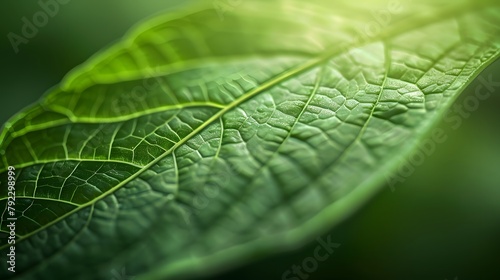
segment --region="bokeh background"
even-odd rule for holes
[[[395,185],[393,191],[387,186],[357,213],[322,235],[341,245],[326,261],[320,262],[317,271],[309,274],[307,279],[437,279],[500,279],[500,133],[498,122],[500,118],[500,86],[489,99],[480,103],[478,109],[470,114],[458,129],[453,129],[448,122],[443,121],[439,126],[446,131],[449,140],[438,145],[435,152],[402,183]],[[106,0],[70,0],[68,4],[61,5],[58,13],[48,21],[28,43],[19,45],[19,53],[15,53],[7,37],[8,32],[21,33],[22,17],[32,18],[33,14],[41,9],[37,1],[2,0],[0,11],[0,123],[4,124],[7,119],[26,106],[37,100],[47,89],[57,84],[68,71],[84,61],[100,49],[115,42],[132,26],[140,20],[166,10],[173,10],[189,3],[185,0]],[[269,257],[260,258],[239,268],[203,278],[218,279],[281,279],[284,272],[313,254],[314,249],[318,244],[313,237],[310,243]],[[487,79],[490,75],[494,81],[500,82],[500,60],[486,69],[482,76]],[[472,95],[479,82],[472,83],[456,103],[462,104],[468,95]]]

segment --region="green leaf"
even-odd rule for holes
[[[120,272],[155,279],[212,272],[219,268],[236,264],[259,254],[267,254],[305,242],[349,215],[378,190],[387,174],[396,168],[399,161],[414,150],[431,128],[441,119],[458,95],[479,72],[498,57],[500,49],[500,8],[493,3],[477,1],[409,2],[346,1],[234,1],[196,6],[177,14],[161,15],[142,24],[117,43],[72,71],[37,103],[12,118],[1,133],[0,209],[7,205],[8,165],[16,168],[16,274],[8,272],[6,261],[0,265],[2,279],[107,279]],[[3,211],[1,231],[8,235],[8,211]],[[10,249],[6,239],[1,242],[1,255],[5,256]]]

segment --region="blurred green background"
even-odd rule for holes
[[[436,151],[403,183],[396,185],[394,193],[387,186],[358,212],[338,226],[322,235],[341,245],[326,261],[319,263],[318,270],[309,274],[307,279],[392,279],[500,279],[500,131],[496,123],[500,118],[500,88],[496,88],[489,99],[480,103],[479,109],[466,118],[458,129],[454,130],[447,121],[439,126],[447,132],[448,140],[443,144],[438,145]],[[7,37],[8,32],[21,33],[22,17],[32,18],[33,14],[41,9],[37,1],[4,0],[0,15],[0,33],[3,37],[0,41],[0,83],[1,101],[0,120],[2,124],[11,116],[40,97],[45,91],[59,82],[64,74],[102,48],[111,44],[121,37],[129,28],[140,20],[165,10],[175,9],[189,2],[180,0],[150,0],[144,1],[122,0],[70,0],[68,4],[61,5],[60,10],[28,43],[19,45],[19,54],[15,53]],[[281,279],[284,272],[313,254],[314,249],[318,244],[313,238],[310,243],[292,251],[261,259],[234,270],[213,277],[213,279]],[[487,68],[481,76],[500,82],[500,61]],[[472,96],[479,83],[475,81],[456,103],[462,104],[468,95]]]

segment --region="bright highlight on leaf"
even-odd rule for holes
[[[6,262],[1,263],[0,277],[5,279],[110,279],[112,271],[123,271],[147,279],[159,279],[204,273],[245,260],[255,253],[270,253],[312,238],[351,213],[378,190],[386,174],[394,170],[398,161],[412,151],[474,77],[498,57],[500,46],[500,9],[494,2],[466,1],[356,1],[235,1],[225,6],[201,5],[176,14],[163,15],[145,22],[112,47],[98,54],[71,72],[36,104],[14,116],[1,131],[0,210],[7,207],[8,166],[16,169],[16,274],[8,273]],[[0,231],[8,235],[8,212],[3,211]],[[1,244],[1,254],[6,256],[10,246],[5,238]]]

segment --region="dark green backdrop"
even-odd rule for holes
[[[448,140],[438,146],[435,152],[403,183],[396,185],[393,193],[388,186],[355,215],[341,225],[320,236],[330,236],[333,241],[342,245],[307,279],[456,279],[500,279],[500,132],[498,122],[500,118],[500,86],[488,100],[481,102],[477,111],[472,112],[458,129],[452,129],[449,122],[442,122],[441,127],[447,132]],[[61,6],[60,10],[28,43],[19,45],[19,54],[15,53],[7,37],[8,32],[21,33],[22,17],[32,18],[33,14],[41,9],[36,1],[3,0],[0,11],[0,91],[1,95],[0,118],[1,123],[24,107],[33,102],[46,90],[60,81],[64,74],[97,51],[120,38],[126,30],[138,21],[162,10],[173,9],[183,5],[188,1],[174,0],[147,0],[142,1],[124,0],[70,0],[68,4]],[[312,238],[311,243],[293,251],[262,259],[236,270],[214,277],[232,279],[281,279],[282,274],[294,264],[300,264],[305,257],[312,256],[317,243]],[[500,63],[494,63],[482,75],[485,79],[491,74],[493,80],[500,82]],[[477,82],[471,85],[457,103],[462,104],[468,95],[473,95]]]

